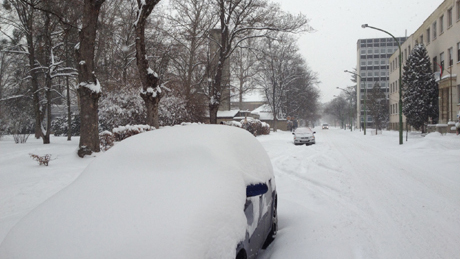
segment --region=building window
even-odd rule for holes
[[[452,8],[450,8],[449,10],[448,8],[447,15],[447,19],[448,27],[451,27],[452,25]]]
[[[409,44],[408,49],[409,56],[411,53],[411,46]]]
[[[420,37],[420,44],[424,44],[424,39],[423,41],[424,37],[423,39],[423,33]],[[417,44],[418,44],[418,43],[417,42]]]
[[[435,21],[432,26],[433,34],[433,39],[434,41],[437,37],[437,22]]]
[[[460,1],[457,1],[456,4],[456,12],[457,10],[456,15],[457,21],[460,20]]]
[[[457,85],[457,93],[460,93],[460,85]],[[458,94],[458,104],[460,104],[460,94]]]
[[[440,33],[441,35],[444,31],[444,15],[442,15],[439,20],[440,28]]]
[[[444,63],[444,52],[443,52],[441,53],[440,54],[440,65],[442,70],[445,68]],[[442,71],[441,72],[442,74]]]
[[[368,52],[368,54],[372,54],[372,49],[370,49],[366,52]]]
[[[431,31],[429,27],[426,31],[427,37],[427,44],[431,43],[430,42],[431,36]]]
[[[449,48],[448,52],[449,54],[449,66],[452,66],[453,64],[453,48]]]
[[[437,72],[438,68],[437,70],[438,66],[437,61],[437,57],[434,57],[433,60],[433,72]]]
[[[460,62],[460,42],[458,43],[457,44],[457,51],[458,53],[457,56],[458,54],[457,58],[457,62]]]

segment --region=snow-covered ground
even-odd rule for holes
[[[294,146],[290,132],[279,132],[257,137],[269,154],[275,171],[279,200],[278,204],[279,230],[277,238],[273,244],[259,256],[263,259],[295,258],[460,258],[460,137],[452,134],[444,135],[433,133],[423,137],[418,134],[409,134],[409,140],[400,146],[397,132],[384,132],[378,135],[372,135],[369,129],[365,137],[361,131],[352,132],[333,128],[326,130],[316,129],[316,146]],[[29,211],[76,179],[87,165],[98,157],[78,158],[76,152],[78,137],[68,142],[65,137],[53,137],[50,145],[43,145],[40,140],[31,139],[25,144],[14,144],[11,138],[5,137],[0,143],[0,243],[8,231]],[[29,153],[41,155],[53,154],[49,167],[39,165],[29,157]]]

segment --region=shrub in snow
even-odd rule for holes
[[[235,121],[224,121],[223,124],[225,125],[237,127],[242,128],[242,123]]]
[[[164,97],[160,100],[159,107],[159,122],[161,126],[171,126],[181,124],[182,122],[186,122],[191,120],[190,115],[186,107],[186,103],[185,99],[177,96],[171,95],[173,93],[168,93],[168,95]]]
[[[39,163],[39,165],[43,165],[48,166],[48,164],[51,158],[51,154],[47,154],[43,156],[41,156],[33,154],[29,154],[31,158]]]
[[[109,131],[104,131],[99,134],[100,141],[100,145],[102,150],[106,151],[111,148],[114,144],[115,139],[113,133]]]
[[[115,128],[112,130],[115,142],[116,141],[121,141],[131,136],[144,132],[154,130],[155,128],[151,126],[147,125],[125,125],[127,126],[122,126]]]
[[[264,134],[269,134],[270,132],[270,126],[266,123],[264,123],[259,120],[249,117],[241,121],[242,127],[250,132],[255,136],[261,135]]]
[[[99,103],[99,122],[103,130],[109,130],[122,125],[129,125],[145,123],[146,117],[145,104],[139,94],[139,89],[133,88],[123,88],[118,91],[110,92],[103,95]]]
[[[265,122],[261,122],[262,124],[262,132],[261,134],[265,135],[269,135],[270,133],[270,126],[269,124]]]
[[[53,132],[55,136],[67,135],[68,129],[68,120],[67,116],[63,116],[53,120],[51,123],[52,132]],[[80,123],[81,125],[80,119],[80,115],[71,115],[71,135],[74,136],[79,136],[80,134]]]
[[[104,95],[99,103],[99,121],[102,129],[107,130],[123,125],[132,125],[145,123],[146,119],[146,114],[145,103],[139,95],[139,89],[133,88],[129,88],[114,92],[110,92]],[[167,96],[163,97],[160,101],[158,110],[159,122],[160,126],[172,126],[191,119],[188,111],[186,107],[186,100],[173,94],[175,93],[168,92]]]

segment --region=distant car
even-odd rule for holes
[[[220,125],[191,125],[164,128],[136,135],[119,142],[107,152],[99,154],[74,182],[40,205],[19,221],[10,231],[0,246],[0,258],[45,258],[49,259],[76,258],[94,259],[105,258],[173,258],[204,259],[225,258],[232,259],[255,258],[259,252],[273,241],[277,232],[277,195],[272,165],[266,152],[258,140],[245,129]]]
[[[323,124],[322,125],[322,129],[329,129],[329,127],[327,123]]]
[[[317,132],[312,131],[310,128],[306,127],[299,127],[301,128],[297,128],[292,134],[294,135],[294,144],[296,145],[300,145],[304,144],[309,145],[314,144],[316,143],[315,139],[315,135],[313,135]]]

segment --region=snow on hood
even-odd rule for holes
[[[21,220],[9,233],[0,247],[0,258],[145,258],[185,258],[189,259],[218,258],[234,258],[237,244],[244,239],[247,221],[244,212],[246,184],[266,182],[273,177],[273,170],[269,157],[257,139],[243,129],[222,125],[192,125],[171,127],[144,133],[126,139],[105,153],[98,156],[72,184],[39,206]]]

